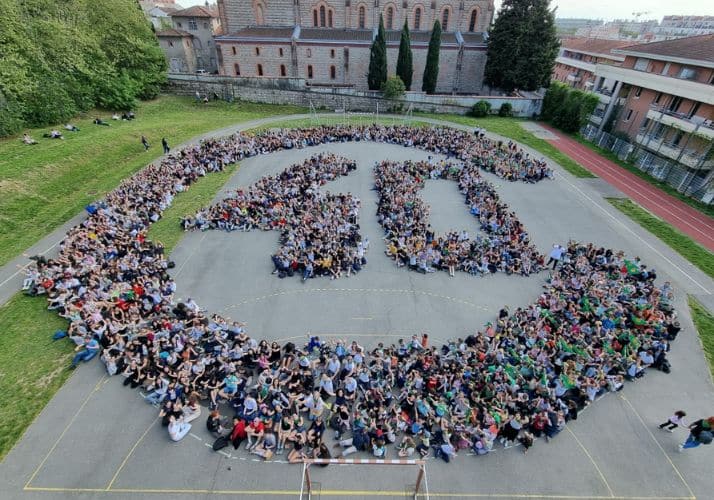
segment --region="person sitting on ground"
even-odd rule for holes
[[[61,133],[57,130],[52,129],[50,132],[43,134],[44,139],[45,138],[56,139],[63,139],[63,137]]]
[[[23,138],[22,140],[24,144],[29,145],[34,145],[38,144],[38,142],[32,138],[29,134],[25,133],[24,135],[23,133]]]
[[[73,124],[68,123],[64,125],[64,127],[65,129],[72,132],[79,132],[80,130],[78,127]]]
[[[169,418],[168,431],[170,437],[172,441],[177,442],[183,439],[187,435],[191,428],[191,424],[185,422],[182,416],[177,417],[173,413]]]
[[[93,122],[94,124],[102,126],[110,126],[110,124],[98,117],[93,120]]]

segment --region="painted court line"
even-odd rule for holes
[[[129,452],[125,457],[121,464],[117,470],[109,483],[106,488],[107,491],[111,489],[112,486],[130,458],[138,446],[143,440],[150,430],[154,425],[161,418],[157,416],[149,425],[144,432],[140,437],[135,443]]]
[[[610,495],[610,498],[614,498],[615,496],[612,489],[609,484],[603,473],[588,450],[583,444],[580,440],[570,428],[571,427],[566,426],[566,429],[570,435],[574,438],[579,446],[583,451],[586,455],[596,470],[602,481],[605,485]]]
[[[97,488],[69,488],[35,487],[24,487],[24,491],[56,493],[91,493],[136,495],[137,494],[180,495],[251,496],[291,496],[296,497],[300,494],[300,490],[220,490],[198,489],[163,489],[141,488],[117,488],[109,490]],[[532,494],[516,493],[498,493],[430,492],[429,497],[494,498],[581,500],[695,500],[695,497],[681,496],[613,496]],[[404,491],[375,490],[321,490],[321,496],[374,497],[404,497]]]
[[[105,373],[86,397],[82,403],[63,430],[48,452],[33,473],[25,485],[25,489],[30,485],[63,438],[78,416],[87,404],[91,398],[102,386],[104,380],[107,376]]]

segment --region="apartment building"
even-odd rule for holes
[[[632,41],[613,40],[573,37],[561,39],[561,45],[554,69],[553,79],[582,90],[592,90],[595,83],[595,69],[597,64],[613,65],[620,66],[624,60],[624,56],[611,52],[615,49],[631,45]]]
[[[705,182],[710,182],[714,169],[714,51],[714,34],[630,46],[613,49],[613,53],[625,58],[620,65],[597,63],[595,67],[595,81],[593,89],[601,98],[602,117],[592,117],[600,130],[607,128],[612,133],[627,137],[640,154],[641,161],[655,161],[659,158],[675,162],[685,167],[687,172]]]

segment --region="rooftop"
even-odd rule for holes
[[[192,17],[215,18],[219,16],[215,11],[210,9],[203,6],[193,6],[188,8],[176,11],[170,14],[173,17]]]
[[[572,38],[566,38],[561,40],[561,47],[568,50],[579,52],[584,52],[609,56],[617,56],[611,51],[628,46],[632,46],[632,41],[628,40],[614,40],[594,38],[584,37],[574,37]]]
[[[619,53],[629,53],[663,57],[668,58],[689,59],[687,60],[701,61],[709,65],[714,64],[714,34],[708,34],[697,36],[661,41],[637,45],[623,47],[616,52]]]

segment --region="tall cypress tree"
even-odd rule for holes
[[[372,44],[370,54],[370,59],[368,75],[368,86],[370,90],[380,90],[383,84],[387,79],[387,67],[386,38],[382,16],[380,16],[379,26],[377,35]]]
[[[541,87],[548,86],[557,55],[559,44],[556,34],[554,11],[550,9],[550,0],[504,0],[489,35],[485,79],[487,84],[509,91],[514,89],[535,90]]]
[[[439,55],[441,39],[441,29],[440,22],[436,20],[433,26],[431,37],[429,42],[425,68],[423,78],[422,90],[429,94],[433,94],[435,91],[437,83],[439,68]]]
[[[401,34],[396,73],[401,79],[405,86],[406,90],[410,90],[412,82],[413,70],[412,53],[410,45],[410,35],[406,19]]]

